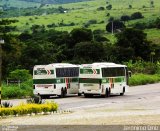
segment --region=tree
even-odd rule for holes
[[[17,22],[17,20],[1,19],[0,22],[0,38],[4,40],[5,42],[5,43],[2,47],[3,50],[2,55],[3,56],[2,59],[3,63],[2,61],[2,71],[3,77],[2,75],[3,79],[4,79],[11,69],[16,68],[19,64],[19,59],[21,54],[20,50],[21,46],[20,48],[20,43],[16,40],[16,36],[15,35],[11,35],[11,33],[10,32],[15,30],[17,28],[13,26],[11,26],[11,23],[13,23]]]
[[[137,19],[139,19],[144,18],[141,12],[136,12],[132,14],[131,13],[131,18],[132,20]]]
[[[121,48],[125,48],[123,49],[129,48],[131,49],[133,53],[131,54],[134,54],[134,59],[138,59],[136,58],[140,57],[145,60],[148,60],[149,59],[149,55],[151,51],[151,46],[150,42],[146,40],[146,36],[148,36],[141,30],[130,28],[128,28],[123,31],[123,32],[116,34],[117,40],[116,46],[120,47]],[[122,52],[121,52],[122,54],[124,53]]]
[[[80,62],[79,59],[85,61],[87,63],[98,61],[102,61],[104,57],[104,49],[103,44],[97,42],[91,43],[93,42],[82,42],[78,43],[75,47],[75,52],[74,50],[75,55],[75,59]]]
[[[156,28],[160,29],[160,18],[157,18],[155,22],[155,26]]]
[[[150,7],[153,8],[154,6],[154,1],[152,0],[150,0]]]
[[[111,10],[112,9],[112,5],[110,4],[106,6],[107,11],[108,10]]]
[[[72,43],[69,43],[73,45],[70,45],[70,47],[74,47],[76,44],[77,43],[88,41],[91,41],[93,38],[92,30],[90,29],[80,28],[77,28],[73,29],[70,33],[72,41]]]
[[[117,29],[121,29],[125,28],[125,25],[123,24],[124,23],[118,20],[113,20],[115,21],[109,22],[106,26],[106,30],[109,32],[116,31]]]
[[[9,78],[14,79],[21,80],[22,81],[26,81],[32,77],[29,73],[29,70],[21,69],[17,69],[15,70],[10,72],[9,77]]]
[[[129,5],[129,9],[132,9],[132,5]]]
[[[100,7],[96,9],[98,10],[96,11],[102,11],[106,9],[104,7]]]
[[[121,17],[121,21],[124,21],[125,24],[125,22],[130,20],[130,16],[126,15],[122,15]]]

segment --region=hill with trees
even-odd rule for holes
[[[151,3],[147,0],[136,1],[130,0],[123,2],[120,0],[112,0],[108,1],[100,0],[94,0],[77,3],[50,5],[42,4],[36,7],[19,8],[6,8],[0,11],[0,38],[4,39],[5,43],[3,46],[3,78],[6,78],[11,71],[18,69],[26,69],[31,71],[34,65],[62,62],[68,62],[80,64],[81,63],[91,63],[97,61],[107,61],[119,63],[127,62],[131,60],[134,64],[138,61],[151,62],[151,64],[160,62],[160,39],[159,35],[160,31],[160,17],[159,12],[160,4],[160,0],[155,0]],[[154,67],[151,69],[147,67],[148,72],[156,72]],[[9,7],[9,5],[5,6]]]
[[[37,3],[50,4],[59,4],[72,3],[81,2],[86,1],[90,1],[88,0],[22,0],[20,1],[33,2]]]

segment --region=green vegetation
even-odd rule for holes
[[[29,97],[33,96],[32,79],[29,80],[25,82],[21,83],[20,87],[19,88],[18,84],[9,84],[7,87],[7,85],[3,83],[2,86],[2,99],[6,99],[17,98],[22,98]]]
[[[137,61],[133,63],[133,61],[125,62],[124,65],[125,63],[128,67],[131,72],[132,70],[133,75],[132,76],[129,80],[129,85],[131,86],[142,85],[149,84],[153,83],[160,82],[160,64],[159,62],[155,63],[147,62],[139,60],[140,61]]]
[[[115,20],[120,20],[122,16],[128,16],[131,18],[128,20],[124,21],[127,28],[128,27],[133,27],[135,23],[149,23],[159,17],[160,0],[154,0],[153,4],[150,1],[146,0],[135,1],[131,0],[124,1],[116,0],[110,0],[110,1],[106,3],[106,1],[102,0],[91,0],[93,1],[88,1],[80,2],[76,1],[76,3],[62,4],[63,2],[59,4],[44,4],[43,2],[43,6],[36,6],[36,8],[33,6],[29,8],[23,9],[25,8],[18,8],[14,9],[10,8],[1,13],[0,17],[9,17],[11,18],[16,16],[17,18],[16,19],[20,22],[13,24],[13,25],[17,27],[17,31],[14,32],[16,33],[20,33],[26,31],[30,31],[30,29],[33,25],[37,24],[41,26],[44,25],[47,30],[50,29],[55,29],[61,31],[69,31],[69,32],[75,28],[86,27],[86,23],[91,20],[96,20],[96,23],[89,24],[87,27],[93,30],[98,30],[96,29],[105,30],[106,25],[112,16]],[[150,40],[159,44],[159,40],[156,36],[158,35],[154,33],[152,34],[152,30],[155,33],[154,29],[149,29],[146,31],[148,34],[148,38],[150,38]],[[11,3],[19,3],[19,2],[11,0],[7,0],[10,6],[12,6]],[[105,7],[112,4],[112,8],[108,11]],[[108,38],[113,42],[115,42],[107,35],[109,34],[103,34]],[[21,7],[20,5],[28,5],[23,3],[16,7]],[[5,0],[2,1],[2,5],[5,5]],[[56,25],[51,27],[50,26],[50,25]],[[24,1],[19,1],[21,2],[26,2]],[[136,19],[138,18],[136,17],[140,18],[142,19]],[[153,35],[151,37],[150,34],[151,34]],[[101,9],[102,7],[102,10],[98,10]],[[31,3],[33,2],[28,2]],[[136,15],[139,14],[141,15]],[[133,19],[134,16],[134,21]]]
[[[128,0],[124,1],[120,0],[109,0],[111,1],[97,0],[87,1],[65,4],[46,4],[41,1],[40,5],[35,7],[34,2],[32,7],[29,6],[24,8],[6,8],[10,6],[4,3],[12,0],[2,0],[0,15],[1,20],[0,21],[0,37],[6,42],[3,46],[3,79],[10,77],[20,79],[21,74],[18,69],[24,69],[28,70],[32,73],[33,66],[36,65],[63,62],[78,63],[76,64],[87,63],[91,63],[97,61],[108,61],[118,63],[123,63],[132,60],[131,64],[137,68],[131,68],[134,73],[140,73],[153,74],[159,72],[156,68],[159,68],[160,56],[160,39],[159,35],[160,23],[160,17],[159,12],[160,4],[159,0],[150,1],[146,0]],[[15,97],[19,94],[26,94],[20,92],[16,95],[9,95]],[[24,84],[24,88],[31,89]],[[138,62],[138,66],[136,61],[141,61],[143,65]],[[11,76],[11,71],[15,75]],[[8,97],[4,93],[4,97]],[[30,78],[24,78],[25,80]]]
[[[134,74],[129,80],[129,84],[130,86],[143,85],[148,84],[155,83],[160,81],[160,75],[154,74],[156,75],[142,74]]]
[[[9,78],[14,79],[16,79],[24,82],[25,81],[26,81],[32,78],[33,77],[29,74],[29,70],[21,69],[22,70],[17,69],[15,70],[11,72],[10,71]]]
[[[43,104],[25,104],[23,103],[17,106],[11,107],[6,107],[8,108],[4,107],[0,108],[0,116],[4,117],[3,116],[15,115],[13,116],[18,115],[22,115],[34,113],[48,112],[57,111],[58,107],[58,106],[55,102],[51,101],[53,102],[47,102]]]

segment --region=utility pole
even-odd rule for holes
[[[114,30],[113,27],[114,29],[113,21],[112,22],[112,36],[114,32]]]
[[[4,40],[2,39],[0,39],[0,108],[1,106],[1,99],[2,87],[1,89],[2,83],[1,81],[2,77],[2,44],[4,44]]]

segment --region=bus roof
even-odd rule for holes
[[[68,63],[53,63],[46,66],[57,68],[70,67],[79,67],[79,65],[76,65]]]
[[[34,66],[34,70],[36,70],[38,68],[42,68],[49,69],[54,68],[58,68],[71,67],[79,67],[79,65],[77,65],[66,63],[51,63],[53,64],[43,65],[36,65]]]
[[[44,68],[48,65],[36,65],[35,64],[34,69],[37,68]]]
[[[113,67],[126,67],[126,65],[119,64],[107,62],[98,62],[100,63],[86,64],[82,64],[81,67],[84,68],[100,68]]]

